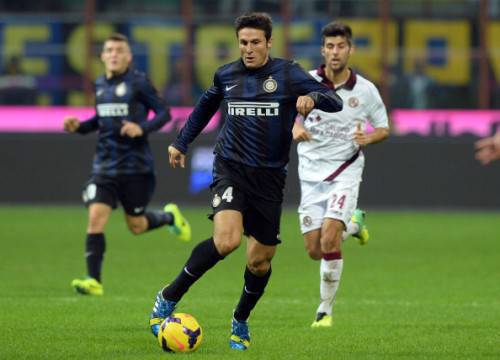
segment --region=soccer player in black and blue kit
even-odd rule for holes
[[[271,274],[271,261],[280,242],[279,233],[281,210],[287,165],[292,137],[292,129],[297,112],[305,116],[315,107],[328,112],[341,111],[343,102],[334,92],[318,82],[294,62],[270,57],[272,25],[271,18],[266,13],[248,13],[236,19],[235,28],[240,50],[241,59],[223,66],[216,71],[213,84],[202,96],[174,143],[169,148],[170,165],[184,167],[188,146],[202,130],[219,107],[224,101],[227,109],[226,121],[218,136],[214,151],[216,155],[213,166],[212,201],[214,228],[213,236],[197,245],[177,278],[158,293],[150,319],[151,331],[156,335],[163,319],[170,315],[189,287],[211,268],[240,245],[242,233],[247,237],[247,262],[244,272],[244,287],[238,304],[233,314],[230,344],[231,349],[246,350],[250,344],[247,318],[263,293]]]
[[[71,285],[79,293],[87,295],[103,295],[103,288],[101,278],[101,270],[105,248],[104,230],[112,210],[116,207],[118,200],[122,204],[129,230],[136,235],[166,225],[183,241],[190,241],[191,231],[188,223],[175,204],[167,204],[163,211],[147,211],[146,208],[152,197],[155,186],[155,179],[153,157],[147,139],[148,134],[159,129],[170,120],[170,111],[164,100],[161,99],[144,74],[131,68],[132,54],[126,37],[121,34],[113,34],[105,40],[101,56],[105,69],[105,75],[96,79],[96,115],[88,120],[81,122],[76,117],[65,117],[64,128],[68,132],[84,134],[96,131],[99,133],[96,154],[94,158],[91,178],[87,183],[83,192],[83,199],[88,208],[88,221],[86,241],[86,258],[88,274],[86,278],[73,280]],[[155,111],[155,117],[148,121],[147,117],[150,110]]]

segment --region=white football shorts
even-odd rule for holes
[[[301,203],[298,209],[302,234],[321,228],[324,218],[330,218],[340,220],[347,226],[357,205],[360,182],[332,181],[315,182],[307,181],[301,181]]]

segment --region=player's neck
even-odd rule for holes
[[[334,84],[335,88],[339,87],[346,83],[350,76],[351,72],[351,71],[347,66],[339,72],[334,72],[331,68],[327,67],[325,73],[327,78]]]
[[[110,79],[121,75],[127,72],[128,68],[124,69],[126,70],[118,71],[107,71],[106,69],[105,73],[106,79]]]

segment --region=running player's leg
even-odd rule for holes
[[[340,282],[343,264],[341,249],[342,233],[344,229],[343,222],[335,219],[325,218],[322,226],[320,242],[321,244],[322,257],[320,267],[320,304],[317,309],[316,314],[316,319],[311,326],[313,327],[331,326],[331,319],[333,302]]]
[[[303,234],[304,243],[306,251],[312,260],[321,260],[323,255],[321,248],[320,240],[321,236],[321,229],[316,229]]]
[[[191,230],[188,222],[182,215],[176,204],[167,204],[163,211],[157,210],[158,211],[147,210],[147,207],[153,195],[155,186],[155,179],[153,174],[147,175],[133,175],[120,177],[120,185],[118,193],[119,198],[125,210],[125,217],[128,228],[133,234],[137,235],[163,226],[168,225],[172,232],[182,241],[189,241],[191,238]]]
[[[316,321],[311,325],[314,327],[331,326],[331,319],[333,303],[340,283],[343,266],[343,262],[341,250],[342,239],[342,235],[345,229],[345,224],[349,223],[357,203],[359,185],[346,182],[335,182],[328,185],[330,196],[327,202],[321,232],[321,249],[323,254],[320,267],[320,293],[321,301],[317,310]]]
[[[240,212],[233,210],[223,210],[215,214],[214,219],[214,233],[212,237],[198,244],[193,250],[183,269],[175,280],[163,290],[163,295],[165,299],[178,302],[188,290],[190,286],[200,278],[204,273],[215,265],[220,260],[239,247],[241,241],[242,229],[242,216]]]
[[[230,347],[239,350],[246,350],[250,345],[250,339],[248,327],[248,318],[251,312],[263,294],[272,272],[271,265],[271,261],[276,251],[276,245],[271,246],[259,243],[256,239],[250,236],[247,241],[247,263],[244,274],[244,284],[238,305],[237,305],[233,315],[231,336],[230,339]]]
[[[248,238],[247,245],[247,263],[244,272],[244,284],[240,298],[233,315],[231,336],[230,341],[230,347],[239,350],[246,350],[250,344],[250,338],[248,328],[248,319],[251,312],[263,294],[271,275],[271,261],[276,251],[276,247],[281,241],[279,238],[280,232],[281,202],[274,202],[252,199],[252,205],[244,212],[244,224],[245,234]]]
[[[321,228],[325,213],[326,201],[316,202],[316,199],[323,195],[321,193],[316,194],[322,190],[315,182],[301,181],[301,193],[303,194],[300,205],[298,209],[301,232],[303,236],[306,251],[312,260],[320,260],[323,254],[321,250],[320,240],[321,234]],[[304,196],[304,194],[310,194],[310,196]]]
[[[355,209],[350,219],[346,224],[346,228],[342,236],[342,240],[344,241],[351,235],[357,238],[360,244],[363,245],[367,244],[369,238],[369,234],[367,226],[365,224],[365,212],[359,209]],[[353,187],[355,186],[357,188],[356,193],[358,193],[360,184],[359,182],[353,182]],[[357,204],[357,198],[356,201]]]
[[[171,312],[177,303],[194,283],[207,271],[214,266],[226,256],[239,247],[243,230],[243,219],[241,210],[244,206],[245,196],[240,190],[230,183],[221,182],[215,183],[212,188],[213,196],[212,206],[215,214],[213,218],[214,224],[214,232],[212,237],[199,243],[193,250],[185,265],[175,280],[163,288],[158,295],[152,312],[150,318],[150,325],[152,332],[156,335],[159,325],[164,318],[171,314],[160,309],[167,309]],[[172,306],[168,306],[165,304],[171,304]]]
[[[86,206],[88,206],[88,220],[85,250],[87,269],[87,277],[82,279],[74,279],[70,285],[79,293],[86,295],[102,295],[103,291],[101,275],[103,261],[106,245],[104,231],[112,209],[116,207],[115,182],[111,179],[105,179],[97,177],[90,180],[83,190],[83,199]]]
[[[105,238],[104,234],[105,226],[107,223],[112,210],[112,207],[107,204],[101,203],[94,203],[89,206],[88,213],[88,224],[87,228],[86,251],[87,268],[89,277],[93,278],[100,282],[101,282],[101,271],[103,259],[105,251]]]

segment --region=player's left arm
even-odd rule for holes
[[[299,95],[296,105],[297,110],[301,115],[306,116],[314,108],[327,112],[337,112],[342,110],[343,106],[343,101],[335,92],[324,85],[320,83],[301,67],[296,63],[291,63],[290,68],[291,77],[290,79],[292,90]]]
[[[138,83],[138,95],[141,102],[145,105],[147,109],[151,109],[156,114],[151,120],[142,122],[139,126],[144,134],[148,134],[159,130],[171,119],[170,109],[165,100],[160,97],[157,91],[147,78],[143,78]]]
[[[388,138],[390,134],[390,128],[386,108],[378,91],[372,83],[368,88],[367,99],[367,108],[368,120],[375,130],[368,134],[365,133],[360,123],[357,124],[354,134],[354,140],[359,146],[364,146],[381,142]]]
[[[360,124],[358,123],[355,130],[354,135],[354,139],[357,144],[361,146],[365,146],[371,144],[375,144],[383,141],[389,137],[390,133],[389,128],[374,128],[374,131],[368,134],[363,131]]]

